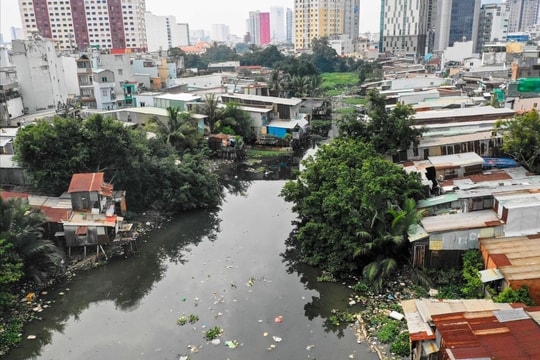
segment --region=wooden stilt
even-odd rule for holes
[[[107,261],[108,259],[108,257],[101,244],[100,246],[99,244],[98,248],[101,248],[101,250],[104,255]]]
[[[84,258],[88,257],[87,256],[87,249],[85,244],[84,249]]]

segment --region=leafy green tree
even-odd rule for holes
[[[312,61],[312,56],[307,54],[303,54],[298,57],[287,57],[273,66],[274,69],[277,69],[289,74],[291,77],[295,75],[298,76],[308,76],[320,74],[320,72],[317,68]]]
[[[16,283],[24,276],[23,267],[23,263],[19,256],[15,253],[13,244],[0,237],[0,309],[1,309],[10,304],[14,297],[12,289],[12,284]]]
[[[367,96],[368,103],[369,119],[358,118],[355,114],[346,118],[338,123],[338,129],[341,136],[347,136],[359,139],[359,140],[373,143],[377,153],[388,155],[395,155],[400,150],[405,150],[418,144],[420,136],[424,132],[424,128],[413,128],[413,121],[412,116],[414,112],[410,106],[406,106],[399,104],[391,110],[386,109],[384,96],[379,94],[376,90],[371,90]]]
[[[321,73],[332,72],[336,72],[337,58],[337,54],[335,50],[329,46],[329,41],[327,37],[320,38],[315,38],[312,40],[311,47],[313,53],[312,58],[313,63]]]
[[[47,193],[60,194],[67,189],[72,173],[86,171],[86,164],[90,160],[89,154],[85,148],[86,138],[81,130],[82,120],[55,117],[52,123],[45,121],[40,121],[21,128],[14,143],[16,149],[15,158],[23,165],[27,175],[36,188]]]
[[[300,173],[297,180],[286,182],[281,194],[286,200],[293,203],[292,209],[298,214],[299,220],[296,241],[305,261],[335,274],[341,274],[364,269],[366,265],[389,255],[386,251],[393,252],[393,259],[400,259],[407,247],[398,247],[394,249],[386,249],[375,228],[374,221],[382,221],[391,209],[402,208],[408,198],[420,197],[422,188],[418,176],[406,174],[403,169],[377,155],[371,145],[349,138],[336,138],[330,143],[319,148],[316,158],[311,157],[303,162],[306,169]],[[385,225],[389,230],[391,225]]]
[[[76,119],[56,119],[52,124],[43,122],[23,128],[19,132],[15,141],[19,162],[28,172],[36,187],[56,196],[68,188],[73,173],[104,171],[107,179],[118,189],[126,190],[129,209],[136,211],[162,205],[162,209],[175,212],[194,208],[212,206],[222,200],[217,180],[211,174],[208,162],[204,161],[208,156],[204,149],[195,147],[201,137],[198,133],[192,136],[182,130],[182,126],[189,121],[189,114],[177,114],[179,131],[172,133],[168,144],[163,137],[149,141],[142,130],[126,128],[120,122],[97,115],[82,122]],[[184,149],[189,149],[192,154],[180,153],[172,145]],[[181,200],[177,201],[171,200],[172,195],[177,195]],[[184,203],[188,198],[192,203]],[[197,157],[197,162],[190,160]],[[73,144],[73,139],[79,140]]]
[[[503,133],[503,150],[510,156],[525,167],[530,171],[536,173],[540,173],[540,118],[539,113],[535,110],[517,116],[513,119],[505,120],[501,120],[496,123],[496,128]]]
[[[468,250],[463,256],[463,263],[462,274],[465,281],[465,285],[463,286],[461,291],[466,298],[481,298],[482,294],[483,284],[481,280],[479,271],[483,270],[484,266],[483,261],[481,254],[479,250]]]
[[[206,52],[202,55],[203,61],[207,63],[211,63],[231,61],[239,61],[240,57],[234,50],[229,47],[225,45],[219,45],[214,42],[214,45],[206,50]]]

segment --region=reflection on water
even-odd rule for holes
[[[182,214],[147,237],[136,255],[126,259],[116,259],[105,266],[76,276],[75,280],[50,291],[51,306],[39,315],[44,319],[31,322],[23,335],[22,346],[6,355],[6,359],[177,359],[188,354],[194,359],[345,359],[352,355],[358,359],[377,359],[365,345],[357,344],[350,329],[332,326],[328,320],[332,308],[345,309],[350,289],[337,283],[317,283],[317,270],[300,263],[291,252],[287,252],[286,241],[293,230],[294,215],[279,194],[285,181],[256,181],[235,169],[230,175],[227,195],[221,209],[214,211],[199,211]],[[220,345],[213,345],[204,339],[204,332],[216,326],[224,329]],[[181,315],[197,315],[200,321],[180,327],[176,321]],[[237,340],[241,346],[232,350],[223,345],[226,340]],[[283,323],[273,321],[278,315],[283,317]],[[36,340],[25,340],[29,334],[37,336]],[[273,163],[280,174],[280,162]],[[272,336],[283,339],[277,343]]]

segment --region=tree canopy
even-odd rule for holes
[[[368,102],[368,110],[369,118],[362,118],[354,114],[344,117],[338,124],[338,128],[341,136],[346,136],[355,138],[361,141],[372,143],[377,153],[388,155],[395,155],[398,151],[407,149],[418,144],[420,137],[425,130],[421,128],[412,128],[413,122],[412,116],[414,112],[410,106],[398,104],[391,110],[386,109],[384,95],[380,95],[376,90],[372,90],[368,94],[367,98]]]
[[[179,153],[167,140],[177,142],[181,133],[182,123],[177,115],[176,121],[165,126],[171,134],[151,140],[146,140],[146,133],[141,130],[124,127],[122,123],[99,115],[95,115],[86,120],[57,118],[52,122],[41,121],[23,128],[18,132],[15,142],[17,160],[26,171],[33,185],[42,192],[56,196],[67,190],[73,173],[104,171],[108,181],[114,184],[116,189],[126,190],[129,208],[133,210],[155,207],[170,211],[180,211],[202,207],[212,207],[218,205],[222,197],[217,176],[211,173],[207,161],[207,155],[204,149],[192,149],[188,152]]]
[[[530,171],[536,173],[540,173],[540,115],[535,109],[524,114],[516,116],[514,119],[506,120],[501,120],[496,123],[496,128],[503,133],[503,149],[506,153],[528,169]]]
[[[299,174],[297,181],[288,181],[281,192],[285,200],[293,203],[293,209],[299,216],[297,242],[306,262],[337,274],[345,274],[364,269],[373,262],[383,265],[398,261],[407,249],[405,238],[408,225],[398,226],[399,221],[412,218],[406,212],[414,212],[414,206],[406,206],[408,199],[420,197],[422,189],[419,177],[414,174],[407,175],[403,169],[378,155],[372,145],[349,137],[335,139],[330,143],[320,147],[315,157],[310,157],[302,162],[306,169]]]

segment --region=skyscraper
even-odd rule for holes
[[[405,54],[424,55],[426,50],[427,41],[427,35],[430,24],[429,24],[431,5],[432,0],[381,0],[381,13],[379,50],[382,52],[389,52],[399,54]]]
[[[213,24],[212,27],[212,40],[220,42],[224,42],[228,41],[230,33],[230,31],[229,26],[228,26],[224,24]]]
[[[283,7],[278,7],[274,6],[270,8],[270,22],[271,42],[286,42],[285,17],[285,12]]]
[[[155,15],[147,11],[145,15],[146,37],[148,45],[147,51],[151,51],[166,50],[170,48],[189,45],[189,28],[187,24],[177,24],[175,16],[165,16]]]
[[[481,0],[440,0],[438,4],[437,13],[434,30],[435,34],[435,42],[434,49],[442,51],[451,46],[457,41],[473,41],[473,47],[477,40],[480,9]]]
[[[259,36],[260,36],[259,40],[259,44],[261,45],[265,45],[269,44],[271,39],[270,20],[270,13],[266,12],[261,12],[259,15],[259,27],[260,31]]]
[[[287,7],[286,14],[286,41],[289,45],[293,43],[294,33],[294,29],[293,25],[294,21],[294,14],[292,9],[288,8]]]
[[[509,11],[508,32],[519,32],[526,31],[537,23],[539,6],[540,0],[508,0]]]
[[[248,24],[248,28],[250,43],[257,45],[260,45],[260,11],[250,11],[249,13]]]
[[[312,40],[316,38],[326,37],[330,39],[336,39],[343,35],[347,35],[351,39],[358,37],[359,11],[359,0],[295,0],[295,47],[298,49],[305,48],[309,48]]]
[[[60,50],[79,48],[84,49],[90,46],[105,49],[128,49],[143,50],[147,48],[144,13],[145,9],[145,0],[133,0],[126,2],[119,0],[35,0],[31,1],[25,0],[19,0],[19,6],[25,37],[33,33],[37,33],[46,38],[54,39]]]

